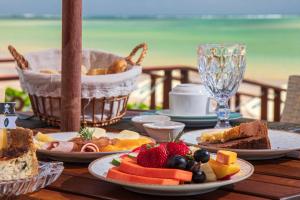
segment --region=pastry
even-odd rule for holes
[[[241,149],[270,149],[271,147],[270,142],[268,136],[268,130],[266,124],[261,121],[257,120],[257,121],[247,123],[243,123],[233,128],[221,132],[213,133],[205,133],[197,139],[200,145],[205,146],[220,148]]]
[[[108,73],[107,71],[109,71],[107,69],[99,68],[92,68],[88,70],[87,75],[104,75]]]
[[[127,70],[127,61],[125,59],[121,59],[116,61],[108,68],[108,74],[111,74],[123,72]]]
[[[50,69],[44,69],[40,70],[40,73],[47,74],[60,74],[60,72],[56,70]]]
[[[38,161],[36,155],[36,149],[33,142],[33,133],[30,129],[18,128],[9,130],[1,129],[2,137],[6,138],[5,143],[2,143],[2,146],[0,160],[0,180],[9,180],[20,179],[34,176],[38,174]]]

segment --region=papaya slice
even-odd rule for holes
[[[153,178],[141,176],[133,175],[134,174],[129,174],[119,171],[119,168],[117,167],[113,167],[108,171],[107,178],[109,178],[122,181],[134,183],[144,184],[148,184],[167,185],[179,185],[179,180],[171,179]]]
[[[192,179],[192,172],[177,169],[157,168],[150,168],[141,166],[133,162],[131,162],[127,160],[122,160],[122,161],[119,167],[119,171],[129,174],[137,175],[140,176],[157,178],[168,179],[174,179],[185,182],[190,182]]]

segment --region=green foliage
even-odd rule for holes
[[[92,140],[93,134],[95,130],[96,129],[90,129],[86,127],[81,127],[78,133],[79,133],[80,137],[85,140]]]
[[[150,106],[145,104],[146,103],[128,103],[127,105],[127,109],[138,110],[150,110]],[[155,110],[156,109],[157,110],[161,110],[162,108],[162,106],[156,106]]]
[[[7,87],[5,91],[5,102],[17,101],[16,102],[18,107],[21,102],[17,102],[19,101],[17,100],[22,101],[23,105],[23,108],[22,106],[21,111],[25,111],[30,109],[31,106],[30,99],[27,93],[23,91],[19,90],[9,87]]]

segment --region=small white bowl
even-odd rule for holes
[[[131,120],[133,124],[138,130],[142,134],[147,135],[146,132],[146,131],[143,126],[143,124],[147,123],[151,123],[165,121],[170,121],[171,119],[170,117],[161,115],[139,115],[141,116],[136,116],[131,119]]]
[[[182,132],[185,126],[185,124],[179,122],[167,121],[160,121],[162,122],[148,123],[143,125],[145,129],[149,136],[156,140],[158,142],[169,142],[175,139],[178,135],[178,134]]]

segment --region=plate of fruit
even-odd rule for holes
[[[253,174],[254,168],[251,164],[244,160],[237,158],[237,153],[223,150],[218,151],[217,154],[210,154],[206,149],[197,149],[194,147],[189,147],[181,141],[167,143],[157,144],[152,143],[143,145],[135,150],[131,153],[123,154],[118,154],[102,157],[92,162],[89,166],[89,172],[94,176],[102,180],[123,186],[124,188],[134,192],[152,195],[175,196],[185,196],[206,193],[215,190],[220,187],[238,182],[247,178]]]

